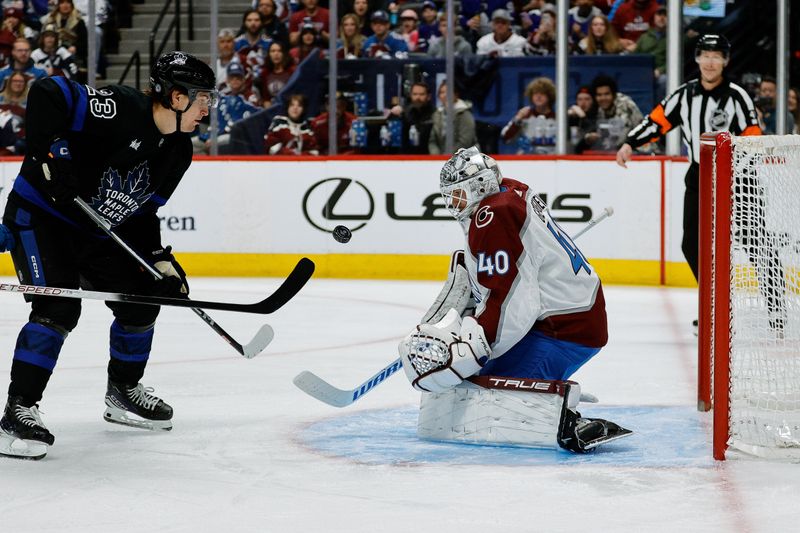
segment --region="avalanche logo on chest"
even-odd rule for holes
[[[115,226],[121,224],[133,213],[137,210],[152,196],[152,192],[146,192],[150,182],[149,171],[146,160],[127,173],[127,177],[123,179],[119,171],[109,167],[104,173],[101,184],[98,190],[98,195],[92,198],[91,207],[111,224]]]

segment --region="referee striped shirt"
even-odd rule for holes
[[[720,131],[729,131],[735,135],[761,135],[756,112],[751,98],[741,86],[725,80],[711,91],[704,90],[699,78],[683,84],[674,92],[663,100],[635,127],[627,135],[626,142],[635,148],[657,140],[675,127],[681,126],[682,137],[688,149],[691,163],[699,164],[700,144],[700,135],[705,132]]]

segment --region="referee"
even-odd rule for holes
[[[699,184],[700,135],[705,132],[728,131],[736,135],[761,135],[756,112],[751,98],[742,87],[725,79],[722,73],[730,58],[730,45],[727,39],[720,35],[706,34],[698,40],[695,51],[695,59],[700,68],[700,78],[688,81],[657,105],[641,122],[628,133],[626,140],[617,153],[616,162],[624,168],[631,158],[633,149],[658,139],[677,126],[681,126],[683,139],[688,149],[691,164],[685,177],[682,251],[696,279],[698,278]]]

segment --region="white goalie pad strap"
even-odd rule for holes
[[[489,376],[480,376],[441,393],[423,393],[421,401],[417,432],[418,436],[425,439],[483,444],[512,445],[528,447],[558,448],[558,433],[566,395],[571,399],[573,395],[567,393],[577,383],[571,382],[505,378]],[[476,383],[486,383],[487,387],[481,386]]]
[[[461,317],[469,309],[475,307],[464,260],[464,250],[457,250],[452,255],[448,277],[439,294],[429,309],[421,319],[421,323],[433,324],[441,321],[450,309],[455,309]]]

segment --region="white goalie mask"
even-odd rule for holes
[[[469,217],[483,198],[498,192],[502,177],[496,161],[491,157],[480,152],[476,146],[464,149],[460,149],[445,163],[440,174],[440,189],[447,208],[456,219],[461,220]]]

